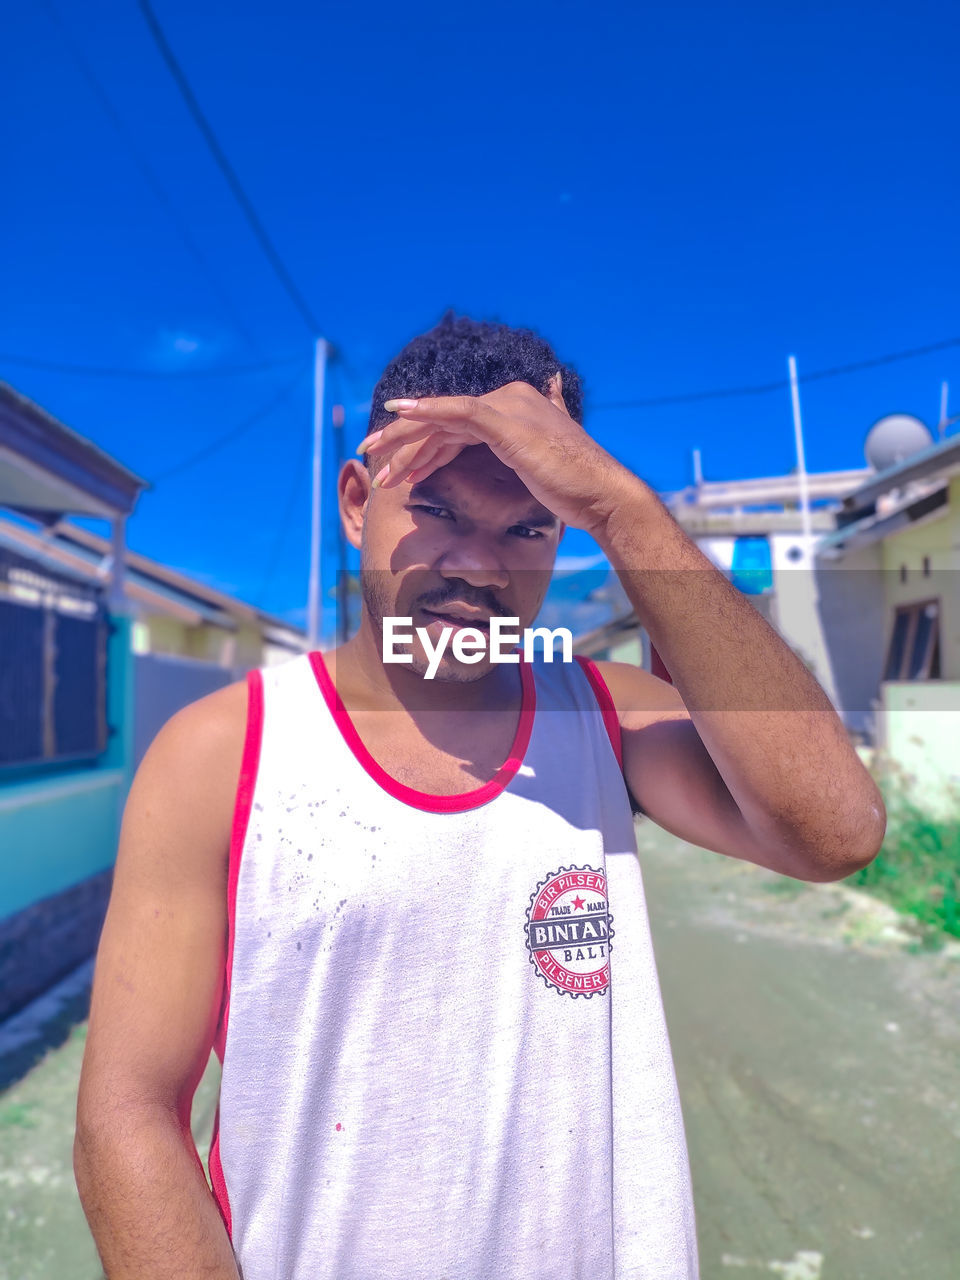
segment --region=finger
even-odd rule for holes
[[[451,440],[444,444],[437,435],[419,445],[411,445],[417,452],[408,454],[407,447],[397,452],[374,478],[374,489],[391,489],[407,480],[411,484],[418,484],[453,460],[467,445],[459,440]],[[404,457],[398,457],[403,452]]]
[[[407,475],[407,480],[412,484],[417,484],[450,462],[467,446],[456,442],[452,442],[437,449],[432,455],[425,459],[417,458],[415,467]]]
[[[416,483],[453,459],[466,446],[465,442],[444,440],[438,435],[417,445],[405,446],[395,454],[388,465],[387,474],[379,483],[377,487],[392,487],[406,480],[412,483]]]
[[[486,442],[486,435],[501,426],[501,416],[484,398],[468,396],[452,396],[448,397],[423,397],[416,400],[408,399],[397,399],[384,402],[384,408],[406,420],[415,419],[428,420],[450,426],[468,426]]]
[[[560,371],[552,376],[549,382],[547,392],[547,397],[554,405],[565,413],[567,412],[566,406],[562,393],[562,375]]]
[[[362,455],[370,449],[373,444],[383,436],[383,429],[379,429],[370,433],[361,440],[356,450],[356,455]]]
[[[396,450],[390,460],[388,473],[377,487],[394,487],[408,478],[408,474],[414,467],[424,465],[434,456],[441,444],[435,436],[427,440],[404,445]]]
[[[445,431],[450,434],[458,434],[465,439],[471,432],[470,426],[426,420],[421,418],[394,421],[378,431],[371,433],[360,442],[356,451],[359,456],[373,449],[379,454],[385,453],[401,445],[423,439],[438,431]]]
[[[381,453],[387,452],[398,444],[421,438],[434,428],[429,424],[399,420],[367,435],[359,444],[356,451],[359,456],[376,447],[376,452]]]

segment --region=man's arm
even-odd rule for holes
[[[109,1280],[238,1280],[238,1271],[227,1232],[206,1181],[190,1130],[191,1101],[210,1055],[222,994],[225,955],[229,837],[244,737],[247,693],[242,682],[197,701],[175,715],[161,730],[140,765],[125,808],[111,898],[97,956],[88,1033],[78,1097],[74,1168],[81,1201]]]
[[[747,823],[703,743],[675,687],[644,670],[623,662],[597,661],[597,667],[614,701],[620,719],[624,778],[630,793],[644,814],[660,826],[692,844],[793,875],[798,873],[786,865],[777,845],[757,838]]]
[[[748,600],[718,571],[673,519],[656,495],[635,476],[624,487],[626,497],[594,531],[670,672],[674,686],[624,664],[600,664],[622,721],[625,779],[646,813],[661,825],[696,844],[755,862],[800,879],[825,881],[843,878],[872,860],[882,843],[886,818],[882,796],[851,745],[842,722],[814,676]]]
[[[384,408],[398,417],[360,443],[360,450],[396,451],[374,482],[386,487],[421,480],[471,444],[484,443],[560,521],[591,533],[614,567],[634,608],[669,670],[693,727],[658,729],[647,758],[672,757],[674,778],[683,774],[700,783],[699,813],[712,840],[719,824],[725,841],[737,810],[743,834],[766,865],[802,879],[837,880],[869,862],[879,850],[887,821],[881,794],[850,744],[842,722],[814,677],[773,628],[689,538],[650,487],[601,448],[565,410],[560,375],[554,375],[546,396],[524,383],[510,383],[483,396],[425,397],[385,401]]]

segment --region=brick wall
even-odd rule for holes
[[[112,878],[112,867],[62,892],[35,903],[0,922],[0,1022],[21,1009],[95,953],[107,906]]]

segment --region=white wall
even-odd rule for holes
[[[822,626],[817,580],[812,558],[818,535],[805,538],[801,533],[774,533],[769,536],[776,603],[775,619],[778,629],[794,650],[800,654],[834,704],[838,705],[833,669]]]

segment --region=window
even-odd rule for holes
[[[51,574],[12,552],[0,553],[0,767],[94,758],[105,749],[107,738],[106,707],[106,645],[108,624],[102,599],[96,590]]]
[[[896,608],[884,675],[884,680],[922,680],[940,678],[939,601],[927,601]]]

